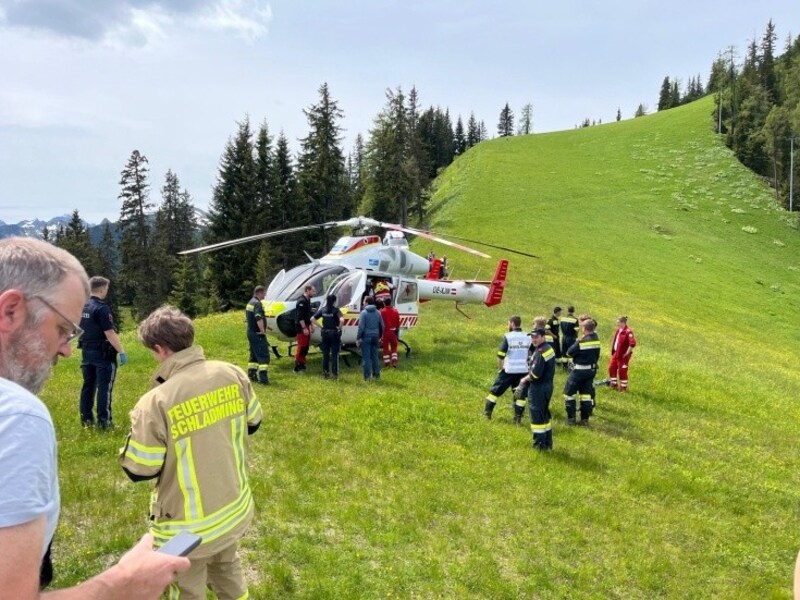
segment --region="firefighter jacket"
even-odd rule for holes
[[[261,423],[262,409],[246,374],[236,366],[219,361],[207,361],[200,346],[192,346],[169,357],[160,364],[154,378],[154,387],[140,398],[131,413],[131,431],[120,454],[121,466],[133,480],[157,478],[150,509],[151,532],[158,547],[184,528],[203,538],[202,544],[192,555],[198,558],[211,556],[224,549],[242,536],[253,517],[254,507],[247,475],[247,435]]]
[[[258,333],[266,333],[266,319],[262,302],[255,296],[250,299],[246,307],[245,318],[246,316],[247,332]],[[259,328],[258,323],[263,322],[263,329]]]
[[[506,373],[511,374],[528,373],[528,355],[531,344],[531,339],[529,334],[525,333],[520,329],[513,329],[504,335],[497,353],[498,358],[503,359],[503,369]]]
[[[633,332],[627,325],[625,327],[616,330],[612,343],[611,354],[618,359],[622,358],[629,350],[636,346],[636,340]]]
[[[579,330],[578,319],[571,315],[567,315],[559,319],[559,322],[561,334],[564,339],[569,339],[574,340],[578,338]]]
[[[552,384],[554,377],[556,365],[556,355],[554,349],[546,342],[535,348],[532,356],[529,371],[531,379],[531,385],[535,385]]]
[[[560,322],[559,318],[554,315],[547,320],[546,324],[546,328],[552,338],[557,341],[559,338],[560,326]]]
[[[600,357],[600,342],[596,331],[586,335],[572,345],[566,352],[567,356],[571,357],[576,366],[590,366],[595,369]]]

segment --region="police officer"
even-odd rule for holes
[[[118,354],[121,366],[127,363],[127,357],[116,331],[110,305],[106,301],[110,283],[107,278],[96,276],[90,279],[91,297],[84,307],[80,325],[84,332],[79,341],[82,352],[81,368],[83,377],[83,384],[80,395],[80,410],[82,425],[87,426],[95,426],[95,418],[93,411],[96,398],[97,426],[104,431],[112,426],[112,391],[116,373]]]
[[[270,362],[270,358],[266,332],[266,321],[262,301],[265,296],[266,290],[265,286],[255,286],[253,296],[249,301],[246,307],[247,338],[249,343],[249,351],[248,374],[250,380],[265,385],[269,384],[268,373],[268,366]]]
[[[314,316],[314,320],[322,318],[321,343],[321,349],[323,356],[323,377],[328,380],[332,375],[333,379],[338,379],[339,369],[339,355],[341,343],[341,335],[344,318],[340,310],[336,305],[336,295],[327,295],[325,304],[318,309]]]
[[[555,351],[556,357],[556,362],[560,364],[563,362],[563,347],[560,343],[560,317],[562,310],[560,306],[554,307],[552,316],[546,321],[546,329],[550,336],[548,341]]]
[[[485,400],[484,416],[490,420],[498,398],[510,387],[516,387],[528,371],[527,359],[531,344],[531,339],[529,335],[521,330],[521,317],[513,314],[508,321],[508,331],[504,336],[497,351],[498,365],[499,370],[495,380]],[[521,419],[524,412],[525,398],[515,399],[514,408],[514,423],[521,424]]]
[[[581,321],[581,327],[583,336],[566,351],[566,355],[572,359],[574,363],[573,369],[570,373],[564,388],[564,394],[568,426],[577,424],[588,426],[593,407],[594,387],[593,383],[600,355],[600,342],[596,332],[596,322],[591,318],[587,318]],[[580,407],[580,423],[576,422],[577,405],[575,395],[579,393]]]
[[[131,412],[131,431],[120,455],[121,467],[133,481],[156,479],[154,496],[150,506],[150,530],[159,546],[184,529],[201,536],[202,543],[191,555],[191,569],[178,577],[167,598],[205,599],[207,584],[220,599],[248,598],[247,586],[237,554],[237,545],[253,518],[254,506],[247,474],[248,437],[259,428],[263,415],[261,405],[245,373],[234,365],[220,361],[206,360],[202,348],[193,344],[195,331],[191,319],[174,307],[164,305],[149,315],[139,326],[139,339],[160,364],[153,378],[154,387],[141,397]]]
[[[552,347],[545,341],[545,329],[534,329],[531,339],[534,349],[530,362],[529,373],[520,381],[520,385],[527,385],[529,409],[533,439],[533,447],[539,450],[551,450],[553,446],[551,416],[549,406],[553,391],[553,380],[556,368],[556,355]]]
[[[560,317],[559,322],[561,335],[560,340],[562,351],[561,363],[564,370],[568,370],[569,359],[566,355],[566,350],[572,346],[577,340],[579,331],[580,331],[577,317],[574,314],[575,310],[575,306],[567,306],[568,315]]]

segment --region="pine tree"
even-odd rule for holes
[[[172,289],[168,299],[169,303],[175,306],[192,319],[200,314],[200,309],[197,296],[198,285],[197,266],[197,258],[193,256],[180,256],[178,263],[178,268],[176,270]]]
[[[155,263],[152,258],[151,239],[151,229],[148,219],[148,212],[154,207],[149,201],[149,185],[148,181],[149,167],[147,158],[134,149],[121,175],[120,183],[122,189],[119,195],[121,202],[120,218],[118,223],[121,235],[120,248],[122,295],[132,306],[134,319],[141,320],[160,304],[157,283],[151,272]]]
[[[657,109],[659,111],[668,109],[672,107],[671,100],[672,100],[671,93],[672,87],[669,76],[666,76],[663,81],[660,91],[658,104]]]
[[[98,274],[98,270],[100,266],[100,259],[98,251],[91,243],[88,230],[81,218],[77,209],[74,209],[71,219],[63,233],[56,241],[56,245],[72,253],[81,263],[90,275]]]
[[[460,114],[457,119],[454,135],[455,153],[459,155],[463,154],[467,149],[467,145],[465,133],[463,124]]]
[[[353,214],[346,181],[344,155],[340,145],[342,137],[339,122],[343,117],[343,112],[332,98],[327,83],[323,83],[318,90],[320,98],[318,103],[303,111],[307,119],[310,130],[307,136],[301,139],[301,148],[298,158],[297,178],[299,195],[307,211],[304,216],[306,223],[336,221],[349,218]],[[315,232],[308,235],[305,241],[306,250],[314,256],[328,251],[327,234],[323,231],[321,236]]]
[[[414,212],[418,224],[423,224],[428,197],[423,192],[430,184],[431,180],[429,176],[430,169],[429,158],[425,151],[420,130],[420,109],[418,91],[414,85],[409,92],[406,105],[406,124],[408,140],[408,150],[405,165],[405,170],[409,180],[409,184],[407,208],[407,213]]]
[[[112,314],[114,315],[114,321],[118,331],[122,329],[124,319],[124,315],[120,305],[119,265],[118,246],[117,241],[112,232],[109,221],[105,220],[98,248],[100,263],[98,274],[109,279],[111,283],[105,300],[111,307]]]
[[[273,199],[273,159],[272,140],[266,120],[260,127],[256,138],[255,147],[255,189],[256,193],[255,200],[254,229],[258,232],[266,232],[277,228],[275,215],[272,209]]]
[[[518,133],[522,135],[527,135],[533,133],[533,105],[529,103],[522,106],[521,115]]]
[[[301,221],[295,219],[300,210],[293,164],[289,147],[288,140],[282,131],[276,143],[275,157],[273,164],[273,205],[274,221],[277,229],[284,229],[292,226],[309,224]],[[287,269],[294,265],[302,256],[302,243],[298,243],[296,236],[282,236],[275,239],[272,245],[276,273],[282,269]]]
[[[616,120],[617,122],[621,121],[622,116],[621,113],[621,108],[618,107],[618,108],[616,116]]]
[[[405,167],[409,154],[408,126],[404,93],[398,86],[397,90],[386,90],[386,104],[375,120],[366,149],[367,174],[366,179],[365,206],[375,219],[401,223],[407,222],[407,202],[411,187],[411,182]]]
[[[508,103],[506,103],[500,114],[497,130],[500,137],[514,136],[514,117]]]
[[[477,145],[481,140],[480,133],[480,129],[476,119],[475,120],[474,112],[471,112],[467,127],[467,146],[470,147]]]
[[[637,108],[634,115],[636,117],[640,117],[646,115],[647,111],[647,110],[646,106],[642,103],[640,103]]]
[[[222,156],[209,212],[209,221],[205,236],[207,243],[215,243],[252,235],[258,232],[253,217],[255,205],[256,189],[254,150],[248,117],[239,126],[236,136],[228,142]],[[257,252],[249,244],[241,244],[219,250],[208,254],[208,266],[221,308],[243,307],[250,297],[254,285],[253,276]]]
[[[767,93],[769,101],[774,104],[778,101],[778,86],[777,77],[775,69],[775,60],[774,53],[777,36],[774,24],[770,18],[765,32],[762,38],[761,47],[761,56],[760,69],[761,81]]]
[[[169,169],[165,177],[165,183],[161,190],[162,202],[157,211],[152,239],[153,259],[161,266],[153,276],[158,280],[158,299],[164,301],[173,288],[179,264],[177,253],[194,246],[197,230],[197,221],[189,193],[185,190],[181,191],[179,178]]]

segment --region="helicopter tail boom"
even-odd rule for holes
[[[508,267],[508,261],[504,259],[499,262],[494,276],[491,281],[462,280],[442,280],[422,279],[418,280],[420,301],[439,299],[447,299],[454,300],[459,304],[472,304],[483,303],[488,306],[494,306],[501,302],[505,286]]]

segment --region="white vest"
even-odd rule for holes
[[[529,348],[531,344],[530,334],[521,331],[509,331],[505,336],[508,348],[504,360],[504,372],[511,374],[528,373],[528,367],[527,361]]]

